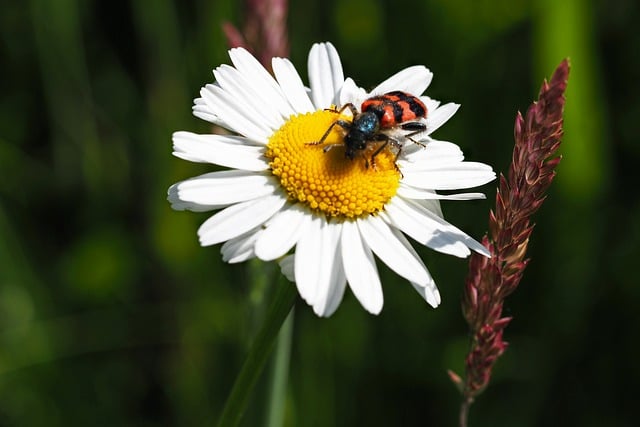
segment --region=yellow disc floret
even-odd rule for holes
[[[350,122],[352,117],[339,117],[336,111],[320,110],[315,112],[293,116],[278,130],[270,137],[265,156],[270,160],[270,166],[273,174],[278,177],[282,186],[291,199],[307,204],[311,209],[322,212],[328,216],[353,218],[377,213],[384,208],[385,204],[396,194],[401,175],[395,164],[396,153],[388,148],[381,150],[375,157],[375,165],[370,162],[372,153],[377,147],[372,142],[372,150],[364,150],[352,160],[345,157],[343,139],[345,131],[336,125],[321,145],[317,143],[330,126],[339,118]]]

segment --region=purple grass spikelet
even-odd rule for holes
[[[565,103],[564,94],[569,73],[569,62],[565,59],[556,69],[550,81],[543,83],[537,101],[530,106],[524,117],[519,112],[515,119],[514,134],[515,142],[512,160],[507,176],[501,174],[497,191],[495,209],[489,213],[489,233],[483,238],[483,245],[490,250],[491,259],[474,253],[471,257],[462,302],[463,314],[470,328],[471,344],[465,363],[465,374],[463,378],[452,372],[448,374],[461,392],[462,398],[459,421],[461,427],[466,427],[469,408],[475,399],[489,384],[493,367],[508,345],[503,338],[504,329],[513,318],[503,316],[504,299],[517,288],[529,260],[525,258],[528,244],[534,225],[530,218],[541,206],[556,174],[555,170],[561,158],[557,153],[563,134],[563,111]]]
[[[243,30],[241,31],[228,22],[223,24],[223,31],[226,37],[229,47],[243,47],[253,53],[266,68],[271,69],[271,58],[276,57],[289,57],[289,44],[287,34],[287,22],[288,0],[245,0],[245,16]]]

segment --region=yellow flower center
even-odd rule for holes
[[[336,111],[320,110],[315,112],[293,116],[279,129],[272,135],[267,146],[266,154],[273,174],[279,178],[282,186],[291,199],[307,204],[311,209],[322,212],[328,216],[352,218],[374,214],[383,209],[385,205],[396,193],[401,176],[395,165],[396,154],[387,146],[378,153],[373,164],[371,158],[374,152],[380,147],[380,143],[370,143],[368,148],[357,152],[353,160],[345,157],[344,136],[346,131],[336,124],[322,144],[314,145],[338,118],[351,122],[351,116],[338,116]]]

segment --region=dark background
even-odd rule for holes
[[[171,157],[171,133],[176,130],[209,132],[209,124],[191,116],[191,103],[202,85],[212,81],[211,68],[228,61],[221,22],[242,23],[242,4],[231,0],[171,1],[34,0],[2,3],[0,15],[0,426],[200,426],[214,424],[270,298],[262,264],[223,265],[217,247],[199,248],[195,230],[208,215],[172,211],[165,199],[168,185],[210,169]],[[511,346],[498,363],[490,386],[471,409],[471,426],[631,426],[637,424],[638,351],[638,277],[640,206],[638,195],[640,42],[638,1],[410,0],[291,0],[289,22],[291,57],[306,81],[306,55],[313,42],[331,40],[339,50],[346,73],[367,89],[406,66],[425,63],[436,75],[427,94],[440,100],[462,103],[462,109],[434,136],[459,143],[469,160],[486,162],[501,172],[509,167],[515,111],[527,109],[542,82],[565,56],[571,58],[562,164],[547,201],[539,213],[529,251],[532,260],[519,289],[506,303],[506,313],[515,318],[504,336]],[[349,291],[334,317],[319,320],[302,302],[296,308],[285,424],[292,426],[416,425],[455,426],[459,396],[445,374],[449,367],[461,373],[468,342],[459,302],[468,263],[419,248],[440,287],[444,303],[436,311],[428,307],[408,284],[382,267],[385,307],[378,317],[366,314]],[[446,218],[479,239],[485,230],[496,187],[488,184],[488,201],[443,203]],[[244,425],[260,425],[266,399],[263,380],[252,398]]]

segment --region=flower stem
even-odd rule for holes
[[[460,406],[459,419],[459,427],[467,427],[468,423],[468,416],[471,405],[474,401],[470,398],[465,398],[467,399],[464,399]]]
[[[217,426],[222,427],[237,426],[246,408],[247,402],[254,387],[274,346],[276,338],[285,320],[293,307],[297,294],[296,287],[290,283],[279,283],[262,327],[255,338],[248,355],[234,384]]]
[[[276,347],[275,357],[273,358],[271,376],[269,387],[266,423],[266,427],[279,427],[283,425],[285,403],[288,378],[290,354],[292,341],[294,310],[292,309],[287,317],[280,330]]]

